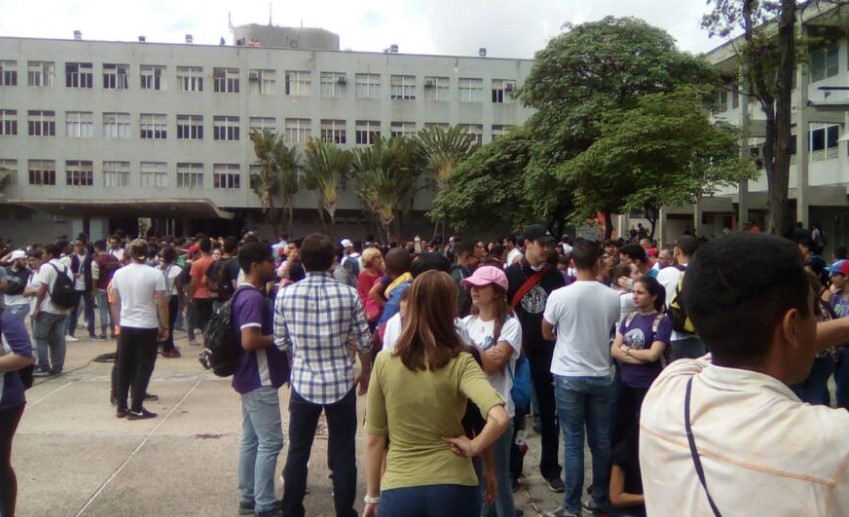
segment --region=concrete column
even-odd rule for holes
[[[666,230],[667,225],[666,220],[667,213],[665,208],[661,207],[658,214],[658,221],[657,223],[658,227],[656,231],[656,238],[658,241],[658,245],[659,249],[664,247],[667,243]]]
[[[693,225],[692,229],[696,236],[701,237],[702,235],[702,217],[703,211],[702,200],[700,196],[694,204],[693,209]]]
[[[796,189],[797,193],[796,208],[796,221],[801,223],[806,230],[810,226],[809,215],[809,167],[810,163],[809,154],[809,118],[808,95],[809,84],[808,63],[800,62],[797,69],[797,81],[799,92],[798,117],[796,126],[797,130],[797,138]],[[804,39],[806,32],[803,25],[802,34]]]
[[[748,76],[744,65],[744,70],[742,83],[739,94],[740,110],[740,126],[741,130],[740,139],[740,155],[742,160],[750,160],[749,136],[750,130],[749,115],[750,99],[747,93],[749,90]],[[738,220],[736,230],[741,230],[743,225],[749,221],[748,180],[744,180],[738,183]]]

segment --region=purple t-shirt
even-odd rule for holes
[[[271,335],[273,331],[273,308],[265,296],[254,288],[240,285],[234,297],[231,315],[237,343],[241,352],[238,368],[233,376],[232,386],[240,394],[248,393],[263,386],[269,386],[277,389],[287,382],[287,356],[274,345],[255,352],[246,352],[241,345],[241,329],[251,327],[260,328],[262,335]]]
[[[8,311],[2,311],[2,331],[0,335],[0,345],[3,349],[4,354],[12,353],[29,358],[33,358],[33,351],[24,322],[19,318]],[[0,372],[0,412],[15,408],[25,403],[24,386],[17,371],[12,372]]]
[[[627,317],[622,321],[618,333],[623,336],[623,343],[636,350],[649,349],[654,341],[661,341],[669,345],[672,329],[672,323],[668,316],[664,316],[658,324],[656,334],[652,328],[658,314],[643,315],[637,313],[626,327]],[[648,388],[654,380],[662,371],[662,363],[660,359],[653,363],[636,365],[632,364],[620,363],[621,381],[627,386],[637,388]]]

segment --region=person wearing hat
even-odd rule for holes
[[[26,252],[22,250],[14,250],[9,257],[10,264],[5,270],[7,278],[7,285],[4,296],[5,307],[12,314],[24,321],[29,312],[30,308],[30,302],[24,295],[24,291],[29,281],[32,274],[28,267],[28,257]]]
[[[829,270],[831,274],[831,284],[827,292],[830,296],[823,292],[822,300],[827,298],[837,318],[843,318],[849,316],[849,282],[849,259],[833,265]],[[849,410],[849,346],[837,347],[834,376],[836,391],[837,406]]]
[[[562,468],[558,460],[559,437],[560,433],[556,423],[556,410],[552,375],[550,371],[554,342],[542,336],[542,322],[547,300],[551,292],[566,285],[565,280],[556,267],[547,265],[547,254],[556,241],[543,224],[533,224],[524,228],[524,243],[526,250],[523,258],[507,267],[506,274],[508,280],[507,299],[520,323],[522,330],[522,347],[529,361],[533,385],[538,401],[542,433],[540,461],[540,471],[551,491],[562,492],[566,489],[561,476]],[[516,420],[517,427],[523,419],[522,415]]]
[[[334,272],[334,278],[338,281],[352,287],[357,288],[358,280],[361,269],[360,259],[360,255],[355,249],[354,243],[348,239],[343,239],[340,243],[343,253],[342,259]]]

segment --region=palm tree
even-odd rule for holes
[[[449,180],[458,164],[470,156],[477,147],[474,136],[470,134],[464,129],[458,126],[453,126],[446,130],[437,126],[422,129],[417,136],[420,143],[420,150],[428,171],[433,174],[435,195],[442,193],[446,188]],[[443,240],[445,231],[445,220],[437,220],[434,230],[434,238],[440,222],[442,226]]]
[[[283,207],[288,211],[288,229],[291,230],[293,215],[293,196],[298,191],[297,170],[299,160],[296,148],[288,148],[285,144],[282,136],[267,129],[260,131],[256,130],[250,135],[261,174],[251,177],[251,188],[259,198],[262,206],[262,211],[266,218],[272,225],[276,235],[278,231],[278,219],[273,199],[278,196],[283,199]]]
[[[6,185],[10,182],[12,173],[9,169],[0,167],[0,198],[3,198],[5,195],[5,189]]]
[[[306,145],[304,166],[305,176],[305,184],[308,188],[317,190],[319,195],[319,215],[323,229],[327,231],[325,211],[330,218],[331,230],[335,224],[335,213],[339,198],[339,185],[350,173],[352,158],[351,152],[340,148],[331,142],[324,142],[314,139],[309,139]]]

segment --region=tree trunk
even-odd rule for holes
[[[659,211],[656,207],[652,207],[647,204],[644,208],[646,219],[650,222],[650,227],[649,240],[654,242],[654,238],[656,230],[656,226],[659,216]]]
[[[612,211],[607,210],[603,212],[605,219],[605,223],[604,240],[611,239],[613,230],[612,217]]]

